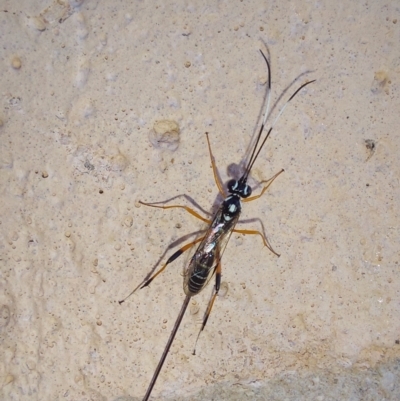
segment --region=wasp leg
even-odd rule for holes
[[[122,300],[118,301],[120,305],[121,304],[139,289],[141,289],[147,286],[160,274],[164,271],[166,267],[180,256],[186,251],[192,247],[197,243],[203,240],[204,237],[201,237],[185,245],[174,253],[160,269],[148,279],[146,279],[140,284],[126,297]]]
[[[242,230],[238,229],[234,229],[233,232],[242,234],[259,235],[260,235],[262,239],[265,246],[273,253],[277,256],[280,257],[280,253],[279,255],[272,247],[268,240],[264,235],[264,234],[257,230],[246,230],[248,229]]]
[[[218,294],[220,288],[221,278],[221,263],[219,262],[215,270],[216,274],[216,277],[215,286],[207,307],[206,311],[203,318],[202,325],[199,331],[192,354],[194,356],[196,352],[196,348],[199,337],[201,333],[204,329],[208,320],[215,300]]]
[[[223,198],[227,197],[226,196],[226,194],[223,188],[223,186],[219,178],[216,166],[214,157],[212,153],[211,146],[208,135],[208,132],[206,132],[206,136],[208,145],[209,152],[213,170],[214,179],[219,191]]]
[[[149,203],[145,203],[145,202],[140,201],[138,202],[146,206],[163,209],[180,208],[184,209],[189,213],[195,217],[210,225],[211,221],[203,217],[194,210],[186,206],[178,205],[160,206]]]
[[[282,173],[284,172],[284,169],[283,169],[279,171],[279,172],[269,179],[265,181],[260,182],[262,183],[266,183],[268,184],[264,187],[259,195],[254,196],[247,198],[242,199],[243,202],[247,202],[255,200],[261,197],[270,186],[275,179]]]

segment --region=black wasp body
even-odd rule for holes
[[[206,324],[220,287],[221,279],[221,259],[224,251],[233,232],[260,236],[265,246],[275,254],[279,256],[272,248],[264,234],[256,230],[238,229],[234,228],[239,220],[242,209],[242,202],[248,202],[260,198],[276,178],[284,170],[280,171],[268,180],[263,182],[264,186],[259,195],[251,196],[252,190],[247,181],[252,168],[278,119],[287,105],[301,89],[314,81],[306,82],[298,88],[285,104],[263,138],[262,137],[267,119],[269,115],[269,108],[271,88],[271,71],[269,61],[261,51],[268,68],[268,98],[263,120],[250,157],[243,174],[239,180],[230,180],[227,185],[228,194],[224,191],[224,187],[220,182],[212,153],[208,133],[206,135],[215,181],[220,193],[224,199],[211,221],[203,217],[194,210],[186,206],[178,205],[170,205],[162,206],[152,203],[139,202],[144,205],[161,209],[180,208],[184,209],[193,216],[208,224],[208,228],[200,237],[185,245],[173,254],[167,261],[156,273],[145,279],[123,300],[118,302],[121,304],[138,289],[146,287],[171,263],[186,251],[199,244],[184,271],[184,291],[186,296],[169,338],[143,400],[148,400],[174,339],[191,298],[202,290],[215,274],[215,285],[204,316],[201,327],[196,340],[196,344],[198,339]]]
[[[251,195],[251,187],[245,183],[235,180],[230,180],[228,184],[228,190],[229,194],[224,200],[215,215],[203,239],[195,253],[191,259],[185,272],[184,289],[186,295],[193,296],[201,291],[215,271],[219,263],[231,235],[239,219],[242,208],[241,198],[246,198]],[[215,288],[218,293],[220,285],[220,275],[217,274]]]

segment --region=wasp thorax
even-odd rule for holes
[[[252,192],[252,191],[251,187],[247,184],[233,179],[228,182],[227,186],[230,193],[239,195],[242,198],[246,198],[250,196]]]
[[[234,195],[229,196],[224,200],[223,207],[223,217],[225,221],[229,221],[236,215],[241,212],[241,206],[240,197],[236,194],[232,194]]]

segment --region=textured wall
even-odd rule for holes
[[[203,226],[183,210],[154,210],[138,203],[164,200],[185,193],[208,212],[218,202],[204,132],[208,131],[219,171],[224,183],[244,158],[262,112],[267,80],[266,66],[257,49],[269,50],[272,66],[272,99],[274,116],[296,87],[308,79],[318,79],[297,96],[280,119],[253,170],[252,186],[285,168],[262,199],[244,205],[243,219],[257,219],[242,227],[260,229],[260,220],[279,258],[263,247],[260,237],[233,235],[222,260],[223,291],[199,340],[196,357],[191,354],[199,326],[212,286],[193,299],[153,393],[159,399],[267,400],[400,399],[398,358],[400,354],[399,286],[400,118],[400,11],[397,2],[265,1],[100,1],[2,0],[0,10],[0,191],[0,395],[2,400],[140,400],[145,392],[183,300],[182,267],[187,258],[179,259],[160,277],[120,306],[117,301],[127,295],[168,252],[166,246]],[[175,121],[180,128],[160,141],[152,127],[159,120]],[[191,205],[182,196],[172,203]]]

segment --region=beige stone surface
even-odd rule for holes
[[[155,202],[186,194],[208,212],[220,201],[213,178],[205,136],[208,131],[220,175],[225,182],[243,160],[260,121],[266,91],[267,71],[259,49],[269,52],[272,66],[272,101],[274,116],[296,87],[308,79],[318,79],[299,94],[284,112],[252,172],[252,186],[285,169],[261,199],[244,205],[243,220],[258,218],[242,227],[259,229],[261,220],[279,259],[265,248],[259,238],[233,234],[222,261],[224,293],[217,300],[208,323],[199,340],[196,357],[191,354],[212,286],[193,299],[153,393],[153,400],[399,400],[400,318],[399,226],[400,178],[400,16],[398,3],[373,1],[190,1],[0,0],[0,191],[0,400],[58,400],[129,401],[142,399],[183,301],[182,272],[185,256],[175,262],[151,286],[136,293],[123,304],[118,304],[152,269],[174,251],[166,247],[203,226],[183,210],[156,210],[140,205],[139,201]],[[160,121],[176,122],[172,144],[156,142],[153,127]],[[182,196],[172,203],[189,204]]]

